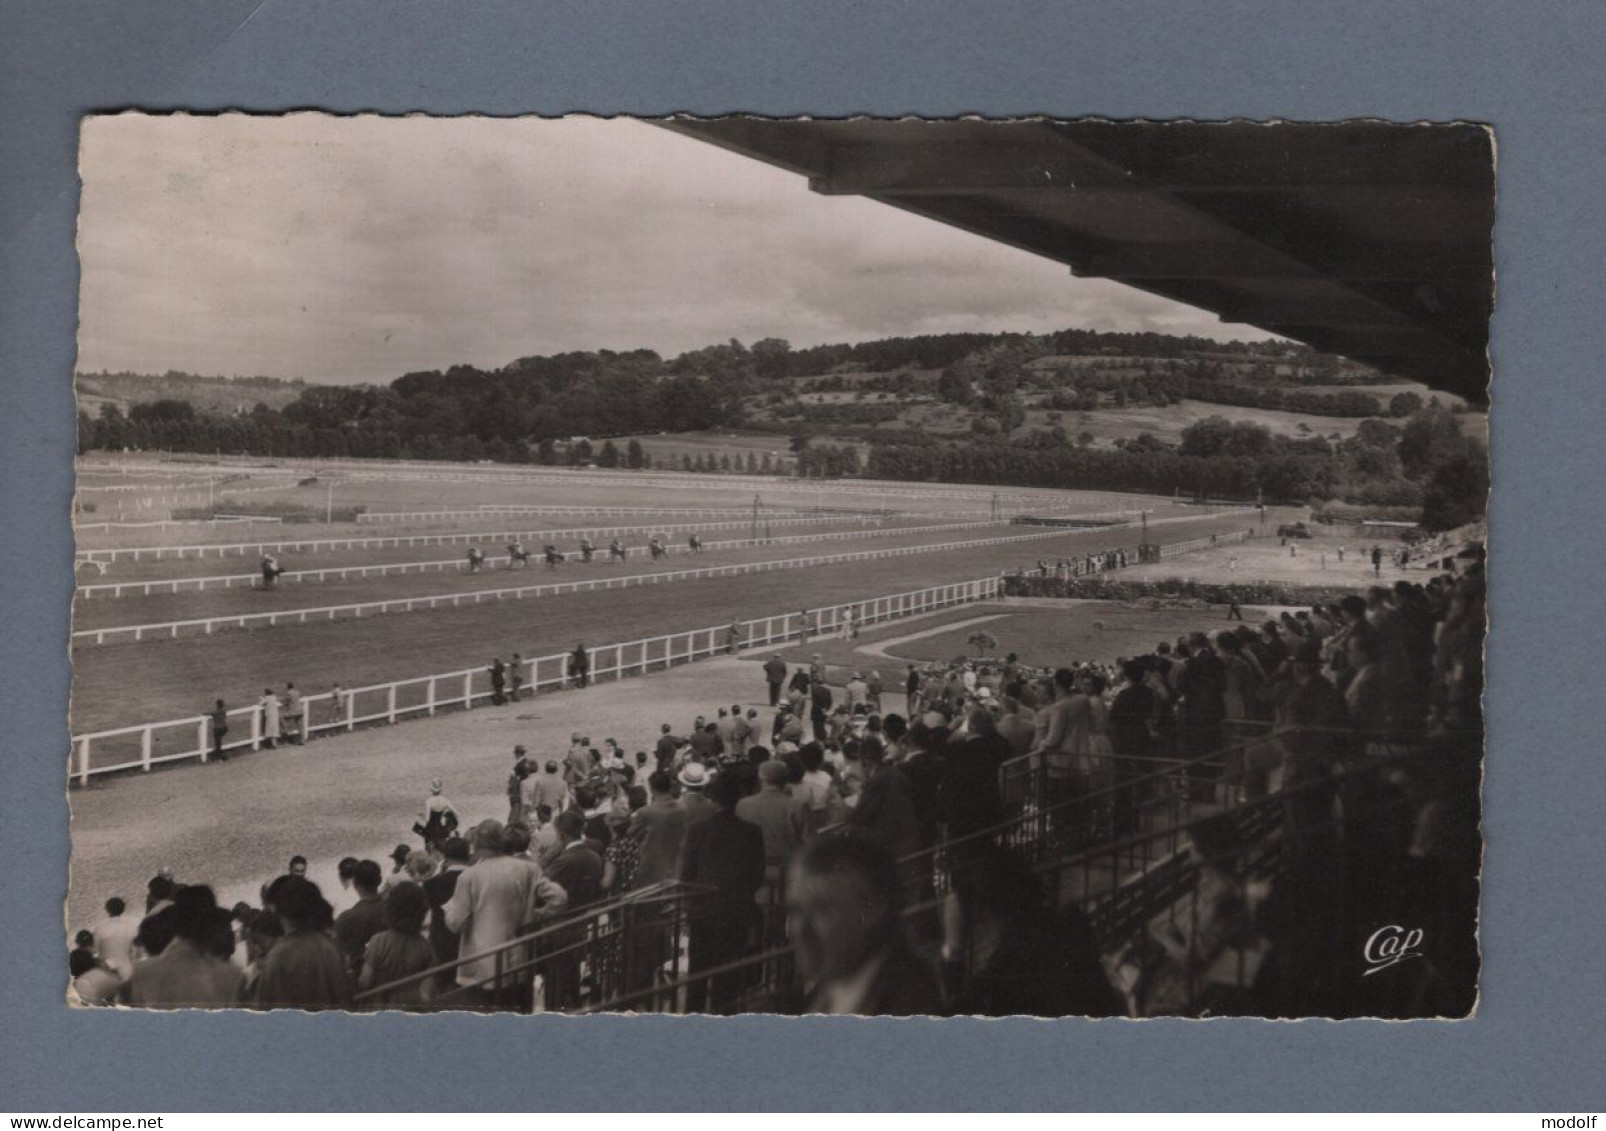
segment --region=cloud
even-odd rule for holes
[[[818,196],[794,175],[635,121],[226,115],[209,117],[124,114],[87,120],[82,141],[80,368],[302,376],[315,381],[387,381],[405,372],[460,363],[497,367],[519,356],[596,348],[654,348],[667,355],[730,338],[784,337],[796,345],[950,331],[1044,331],[1073,326],[1247,337],[1264,335],[1117,284],[1072,278],[1064,266],[860,198]]]

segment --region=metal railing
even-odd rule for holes
[[[1050,856],[1082,851],[1092,845],[1115,840],[1122,817],[1137,825],[1157,821],[1170,828],[1189,821],[1201,807],[1216,811],[1242,803],[1246,787],[1241,768],[1256,752],[1269,751],[1280,763],[1282,735],[1262,720],[1233,720],[1239,731],[1262,730],[1266,733],[1240,738],[1199,757],[1160,756],[1099,758],[1093,770],[1058,780],[1040,758],[1028,757],[1030,788],[1020,789],[1022,776],[1007,763],[999,771],[1006,804],[1019,806],[1012,816],[987,828],[947,839],[902,861],[925,889],[941,894],[951,888],[955,864],[983,845],[995,844],[1018,849],[1034,865]]]
[[[433,988],[422,1008],[435,1010],[486,1008],[527,1013],[538,1006],[533,983],[538,973],[544,982],[541,1008],[574,1009],[587,999],[604,1000],[680,978],[687,971],[687,925],[696,903],[714,889],[678,881],[663,881],[585,907],[499,945],[458,957],[419,973],[356,994],[353,1003],[358,1009],[383,1010],[398,996],[409,999],[426,987]],[[461,983],[458,974],[466,966],[480,967],[489,963],[491,972]]]
[[[1281,737],[1274,732],[1194,759],[1129,759],[1159,767],[1108,787],[1047,804],[1028,804],[1022,812],[984,829],[949,839],[900,859],[913,902],[903,913],[910,922],[940,906],[951,887],[953,863],[962,862],[984,845],[1001,844],[1016,849],[1033,865],[1069,853],[1085,852],[1101,837],[1114,842],[1114,832],[1095,818],[1112,807],[1125,790],[1138,793],[1166,784],[1173,788],[1145,799],[1151,818],[1165,820],[1171,828],[1185,825],[1198,807],[1191,801],[1192,771],[1219,768],[1231,762],[1235,754]],[[774,1011],[785,998],[794,971],[791,947],[778,947],[659,986],[635,991],[591,1006],[584,1012],[684,1012],[686,1002],[737,998],[737,1004],[727,1012]],[[851,831],[846,826],[834,826],[842,834]]]
[[[488,670],[479,667],[302,697],[308,736],[431,716],[446,710],[469,709],[496,698]],[[841,630],[843,613],[852,608],[861,627],[997,597],[1001,579],[991,576],[814,609],[803,624],[800,613],[783,613],[740,621],[741,639],[737,650],[784,644]],[[197,759],[206,763],[212,750],[209,715],[95,731],[74,737],[70,777],[86,785],[91,776],[133,770],[151,771],[156,765]],[[587,648],[590,681],[624,678],[732,652],[728,624]],[[531,693],[572,685],[569,653],[525,659],[516,679],[510,665],[506,684]],[[253,704],[226,712],[232,736],[221,745],[224,751],[261,748],[263,712]]]
[[[829,532],[825,533],[725,540],[702,543],[702,551],[709,551],[917,534],[1005,525],[1004,521],[986,521]],[[96,596],[122,597],[126,593],[150,594],[224,588],[261,587],[260,572],[237,574],[79,585],[75,594],[88,600]],[[378,564],[287,571],[276,577],[276,583],[301,583],[431,572],[472,572],[466,558],[457,558],[419,562]],[[511,558],[506,554],[486,556],[481,563],[486,569],[511,565]],[[664,552],[677,557],[697,553],[688,545],[679,542],[663,546]],[[612,560],[605,548],[597,548],[592,565],[608,566]],[[639,558],[651,552],[648,546],[625,547],[626,558]],[[531,552],[531,566],[542,558],[538,549]],[[567,551],[567,558],[580,565],[575,551]]]
[[[1204,867],[1214,867],[1229,885],[1269,884],[1286,870],[1292,853],[1319,856],[1329,886],[1321,895],[1326,921],[1315,930],[1324,941],[1324,962],[1335,961],[1350,972],[1321,970],[1338,984],[1351,987],[1360,982],[1363,937],[1376,923],[1362,927],[1355,900],[1356,888],[1388,884],[1371,857],[1380,847],[1369,839],[1380,817],[1399,816],[1409,802],[1405,794],[1387,786],[1386,775],[1417,760],[1415,753],[1393,753],[1352,763],[1343,775],[1304,783],[1171,828],[1140,833],[1045,866],[1064,885],[1090,875],[1110,874],[1115,881],[1094,892],[1084,887],[1079,899],[1101,949],[1115,961],[1129,961],[1141,971],[1169,952],[1168,983],[1155,999],[1157,980],[1144,973],[1132,993],[1136,1015],[1230,1013],[1242,1008],[1245,994],[1254,987],[1272,934],[1288,941],[1314,925],[1297,921],[1304,911],[1294,899],[1274,902],[1270,913],[1241,911],[1241,922],[1206,922],[1219,908],[1206,908],[1200,882]],[[1335,1001],[1289,1008],[1297,991],[1297,962],[1280,962],[1257,1012],[1274,999],[1273,1016],[1344,1015]],[[1214,841],[1229,836],[1232,846],[1208,861],[1194,850],[1194,835],[1210,822]],[[1367,825],[1359,841],[1343,833]],[[1416,750],[1410,740],[1395,749]]]
[[[1339,890],[1322,893],[1332,912],[1321,933],[1357,943],[1331,952],[1360,974],[1359,919],[1351,899],[1356,880],[1373,883],[1377,877],[1357,871],[1350,857],[1377,851],[1366,839],[1333,835],[1344,828],[1399,812],[1407,800],[1398,792],[1380,797],[1368,783],[1386,782],[1385,773],[1414,761],[1414,735],[1397,745],[1371,744],[1393,752],[1350,763],[1344,774],[1252,798],[1238,793],[1204,812],[1182,809],[1159,814],[1159,827],[1076,846],[1054,831],[1054,824],[1030,813],[903,858],[918,901],[904,912],[911,927],[943,902],[941,858],[964,857],[967,843],[1003,843],[1022,852],[1040,874],[1051,876],[1052,902],[1084,908],[1102,954],[1119,959],[1164,928],[1176,938],[1171,948],[1179,957],[1169,1006],[1137,992],[1135,1014],[1222,1012],[1255,983],[1264,949],[1260,931],[1278,926],[1245,915],[1241,928],[1204,935],[1200,878],[1204,859],[1193,850],[1193,836],[1208,823],[1228,831],[1233,843],[1226,855],[1210,861],[1236,884],[1273,880],[1287,867],[1290,850],[1327,857],[1322,874],[1332,876]],[[687,1002],[707,1000],[716,979],[740,991],[733,1011],[774,1011],[792,996],[793,962],[791,947],[780,947],[590,1006],[584,1012],[685,1012]],[[1116,786],[1177,781],[1171,794],[1185,798],[1191,768],[1230,765],[1233,747]],[[1076,816],[1079,808],[1112,800],[1109,790],[1049,806],[1042,815]],[[1265,743],[1281,744],[1291,732],[1274,731],[1235,746],[1238,757]],[[1275,976],[1284,995],[1298,979],[1296,964],[1283,964]],[[1285,928],[1298,927],[1299,904],[1285,900],[1278,910]],[[1346,987],[1358,979],[1339,977]],[[1276,1015],[1300,1015],[1285,1008]]]
[[[543,584],[430,595],[328,606],[300,608],[78,630],[71,633],[71,639],[99,645],[124,637],[139,642],[148,637],[178,638],[182,635],[209,635],[218,630],[314,620],[331,621],[397,612],[409,612],[511,599],[517,600],[597,590],[661,584],[716,577],[732,577],[761,572],[796,569],[1009,544],[1048,538],[1067,538],[1067,531],[1055,529],[1045,532],[815,556]]]

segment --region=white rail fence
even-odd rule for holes
[[[704,552],[903,535],[915,535],[1006,525],[1003,519],[957,523],[830,532],[814,534],[737,539],[702,543]],[[104,599],[136,594],[142,596],[226,588],[260,588],[262,580],[260,572],[238,574],[80,585],[75,592],[86,600],[98,596]],[[375,564],[287,571],[278,576],[277,583],[304,583],[433,572],[472,572],[465,557],[420,562]],[[481,565],[486,569],[513,569],[510,555],[486,555]],[[675,556],[696,555],[689,545],[679,542],[664,546],[665,553]],[[605,547],[598,547],[591,565],[605,568],[612,564]],[[649,555],[649,546],[625,547],[627,560]],[[531,549],[531,570],[539,567],[543,561],[539,546]],[[585,565],[571,549],[566,555],[572,564]]]
[[[1163,559],[1223,545],[1242,543],[1250,537],[1250,531],[1242,530],[1213,535],[1181,542],[1161,545],[1159,558]]]
[[[231,482],[206,482],[179,484],[79,485],[77,492],[117,493],[145,492],[138,500],[104,499],[93,500],[99,505],[110,506],[114,505],[125,506],[135,502],[142,507],[161,503],[175,503],[202,498],[262,494],[296,489],[300,484],[295,481],[269,485],[243,486],[236,480]],[[153,488],[164,493],[152,494]]]
[[[538,530],[445,533],[246,542],[79,550],[76,554],[77,560],[106,562],[175,559],[240,556],[270,552],[312,552],[476,543],[483,541],[516,540],[534,541],[558,538],[601,537],[656,531],[670,532],[727,529],[752,526],[752,520],[669,524],[635,524]],[[804,526],[863,521],[880,521],[872,516],[830,515],[761,519],[767,526]]]
[[[232,515],[219,515],[210,519],[168,520],[156,520],[140,522],[109,522],[73,523],[74,532],[106,531],[117,529],[138,529],[201,526],[274,524],[279,525],[284,522],[281,516]]]
[[[148,494],[155,488],[168,491],[177,492],[199,488],[204,490],[210,485],[208,480],[200,480],[183,483],[139,484],[78,484],[76,488],[79,492],[123,493],[144,492]],[[223,484],[216,484],[220,489]]]
[[[697,508],[675,507],[607,507],[544,505],[492,504],[470,509],[394,512],[366,512],[355,516],[358,523],[441,521],[472,517],[519,514],[585,517],[634,517],[660,515],[679,517],[704,517],[723,518],[755,514],[753,507]],[[795,509],[759,508],[758,515],[796,514]],[[856,513],[851,511],[831,512],[839,517]]]
[[[563,582],[317,607],[269,611],[135,625],[112,626],[74,631],[71,639],[99,645],[127,637],[137,642],[149,637],[175,639],[183,635],[210,635],[215,631],[321,620],[353,619],[395,612],[409,612],[511,599],[537,598],[604,589],[636,587],[715,577],[733,577],[747,574],[872,560],[1066,537],[1068,531],[1056,529],[1045,532],[837,554]]]
[[[578,471],[555,467],[504,465],[505,470],[466,470],[460,465],[422,461],[297,461],[306,465],[299,475],[339,473],[348,479],[435,481],[544,484],[554,482],[569,484],[655,486],[664,488],[722,490],[734,486],[787,493],[870,494],[948,498],[1030,500],[1040,505],[1049,500],[1074,496],[1073,505],[1092,497],[1130,501],[1136,494],[1067,488],[994,488],[981,485],[954,484],[938,487],[901,480],[842,478],[811,480],[787,475],[687,472],[665,469],[609,471],[593,468]],[[263,464],[259,457],[242,457],[238,460],[209,461],[202,466],[284,473],[283,469]]]
[[[851,609],[862,626],[995,598],[1000,594],[1001,578],[993,576],[801,612],[770,615],[740,621],[741,639],[733,644],[729,624],[586,648],[591,682],[622,679],[710,657],[806,640],[842,630],[844,611]],[[494,698],[488,669],[475,668],[305,696],[302,700],[306,732],[313,736],[373,725],[386,725],[485,704]],[[74,735],[69,777],[85,786],[93,776],[133,770],[151,771],[157,765],[195,759],[206,763],[213,748],[210,717],[203,715]],[[522,688],[532,693],[574,685],[567,653],[522,660]],[[228,734],[221,746],[224,751],[261,748],[263,738],[261,707],[253,705],[228,710]]]

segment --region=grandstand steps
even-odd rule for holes
[[[1136,834],[1147,838],[1127,852],[1100,855],[1089,861],[1086,849],[1064,853],[1038,867],[1047,876],[1059,906],[1079,905],[1107,896],[1135,877],[1186,848],[1186,837],[1179,837],[1174,847],[1168,839],[1152,835],[1164,832],[1174,824],[1170,813],[1151,812],[1144,815]],[[1190,806],[1188,820],[1196,820],[1223,812],[1223,805],[1199,803]]]

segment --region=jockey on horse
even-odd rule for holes
[[[701,554],[703,551],[703,545],[699,535],[694,533],[689,536],[688,546],[691,551],[696,554]]]
[[[521,541],[516,541],[508,544],[507,548],[508,554],[508,569],[513,569],[517,564],[528,568],[530,561],[530,554]]]
[[[477,547],[470,546],[467,552],[467,560],[471,574],[480,572],[484,562],[484,553]]]
[[[583,561],[588,563],[592,561],[595,553],[596,546],[590,539],[586,538],[581,540],[580,549]]]
[[[619,538],[614,538],[611,542],[608,551],[610,560],[617,559],[622,562],[627,558],[627,552]]]
[[[265,555],[261,561],[261,570],[264,589],[271,589],[276,587],[277,578],[283,573],[283,569],[278,563],[276,558],[271,555]]]
[[[554,544],[548,543],[544,548],[544,557],[547,567],[550,569],[556,568],[559,563],[565,560],[565,555],[557,549]]]
[[[660,558],[667,556],[667,550],[663,544],[660,536],[654,535],[649,542],[649,549],[652,560],[656,561]]]

